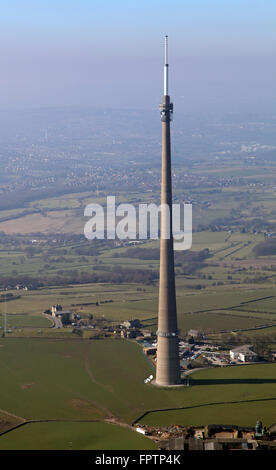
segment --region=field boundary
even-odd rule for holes
[[[158,409],[148,410],[146,411],[132,422],[131,425],[134,426],[142,419],[146,416],[152,413],[163,412],[175,411],[180,410],[186,410],[204,407],[211,406],[224,405],[233,404],[250,403],[268,401],[276,401],[276,397],[272,397],[270,398],[265,398],[246,400],[242,400],[226,402],[214,402],[208,403],[189,406],[178,407],[168,408]]]
[[[117,421],[113,416],[112,418],[98,419],[68,419],[64,418],[42,419],[27,419],[20,423],[0,433],[0,437],[5,434],[12,432],[16,429],[29,424],[44,423],[101,423],[105,423],[116,426],[125,427],[134,431],[136,431],[132,424],[129,424],[126,422]]]

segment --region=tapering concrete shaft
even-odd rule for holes
[[[171,153],[170,130],[170,122],[173,106],[168,95],[164,95],[160,107],[162,119],[162,171],[161,194],[161,205],[162,203],[161,216],[160,254],[159,304],[158,319],[158,332],[156,384],[165,386],[172,385],[180,384],[180,369],[177,318],[175,283],[174,258],[173,246],[172,223],[172,194],[171,171]]]

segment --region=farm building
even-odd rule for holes
[[[194,338],[197,338],[199,335],[199,331],[194,329],[190,329],[188,333],[188,336],[190,336]]]
[[[230,358],[233,360],[239,360],[243,362],[253,362],[258,360],[258,356],[255,352],[251,350],[252,345],[244,345],[244,346],[233,348],[235,349],[230,350]]]
[[[132,320],[130,320],[124,321],[121,325],[122,328],[130,329],[131,328],[137,328],[141,327],[141,325],[140,320],[136,319]]]
[[[55,317],[60,318],[63,324],[68,324],[75,320],[76,315],[73,312],[65,310],[60,309],[56,309],[56,306],[53,306],[52,309],[52,316]]]
[[[62,306],[58,304],[57,305],[53,305],[51,308],[51,312],[52,316],[54,316],[55,317],[57,313],[62,311]]]
[[[153,336],[153,334],[151,330],[147,329],[141,329],[141,334],[142,332],[143,337],[149,337]]]
[[[244,438],[245,439],[254,439],[255,435],[255,431],[254,427],[249,427],[232,425],[216,424],[212,424],[205,427],[205,435],[211,438],[230,439]]]
[[[131,330],[121,330],[121,337],[124,338],[137,338],[140,334],[141,336],[141,332],[139,330],[135,329]]]

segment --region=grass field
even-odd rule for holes
[[[262,418],[268,426],[276,421],[275,403],[276,397],[276,364],[265,364],[209,369],[192,374],[192,386],[179,389],[156,388],[152,385],[145,385],[143,379],[153,372],[152,366],[136,343],[122,340],[96,340],[88,342],[81,341],[18,339],[0,339],[0,368],[5,386],[0,389],[1,408],[5,411],[27,419],[49,419],[84,420],[113,418],[118,421],[132,422],[149,410],[173,410],[148,414],[142,421],[153,424],[170,424],[176,422],[183,424],[214,422],[229,422],[231,415],[237,424],[254,425],[257,418]]]
[[[210,424],[225,424],[255,427],[256,422],[260,419],[267,425],[276,423],[276,413],[274,413],[276,402],[276,397],[272,400],[262,400],[243,403],[220,404],[216,403],[212,405],[206,405],[184,410],[166,411],[150,413],[139,422],[150,425],[165,426],[173,424],[179,424],[187,426],[198,426]]]
[[[148,388],[144,385],[143,380],[152,370],[151,366],[137,344],[119,340],[95,341],[90,342],[76,341],[63,341],[12,339],[8,338],[0,341],[0,354],[1,368],[5,381],[5,388],[0,390],[1,402],[3,409],[29,419],[33,418],[38,419],[70,418],[97,419],[113,415],[121,417],[129,421],[146,406],[154,406],[159,395],[157,390]],[[166,392],[161,394],[161,402],[164,406]],[[147,401],[143,396],[145,389]]]
[[[137,284],[84,284],[74,286],[46,287],[32,291],[21,291],[21,298],[7,302],[8,320],[8,326],[19,328],[43,328],[43,334],[52,335],[49,321],[41,314],[45,309],[49,309],[54,304],[59,303],[66,309],[74,311],[83,316],[91,314],[95,317],[109,320],[116,323],[133,318],[138,318],[155,332],[157,328],[157,320],[158,304],[157,300],[158,290],[157,286],[145,286],[141,287]],[[191,328],[199,329],[204,332],[217,332],[222,330],[245,329],[276,322],[276,302],[275,291],[272,287],[260,288],[243,288],[233,290],[226,286],[214,287],[195,292],[187,289],[179,277],[176,284],[179,325],[182,335]],[[0,326],[3,326],[4,302],[0,306],[2,313],[0,317]],[[19,335],[26,336],[26,331],[19,331],[13,330],[12,335]],[[98,306],[94,305],[98,301]],[[59,333],[64,335],[64,331]]]
[[[50,326],[51,322],[46,317],[41,315],[39,316],[24,314],[10,314],[7,318],[7,326],[8,328],[12,328],[17,327],[15,328],[25,327],[42,328],[46,328]],[[0,324],[2,327],[2,325],[4,321],[4,316],[3,316],[1,317],[0,318]]]
[[[35,423],[27,424],[0,437],[0,450],[70,450],[127,450],[131,449],[142,450],[153,450],[157,448],[156,444],[152,440],[148,439],[129,429],[114,425],[101,422],[93,423],[68,422],[64,423],[52,422],[48,423]]]
[[[220,424],[254,425],[259,418],[268,426],[276,423],[276,364],[241,366],[203,370],[192,374],[190,387],[186,392],[185,400],[183,400],[183,409],[149,413],[140,422],[146,424],[168,425],[174,423],[185,425],[205,425],[213,423]]]

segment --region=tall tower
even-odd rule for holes
[[[157,335],[158,337],[157,354],[156,385],[166,386],[180,384],[180,369],[178,335],[176,302],[174,260],[172,226],[172,194],[171,171],[171,156],[170,125],[171,117],[173,110],[173,105],[168,94],[168,38],[166,35],[165,40],[164,88],[164,93],[160,107],[162,126],[162,169],[161,192],[161,219],[160,242],[160,263],[159,296],[158,327]]]
[[[7,335],[7,309],[6,298],[6,294],[4,297],[4,323],[2,337],[6,337]]]

